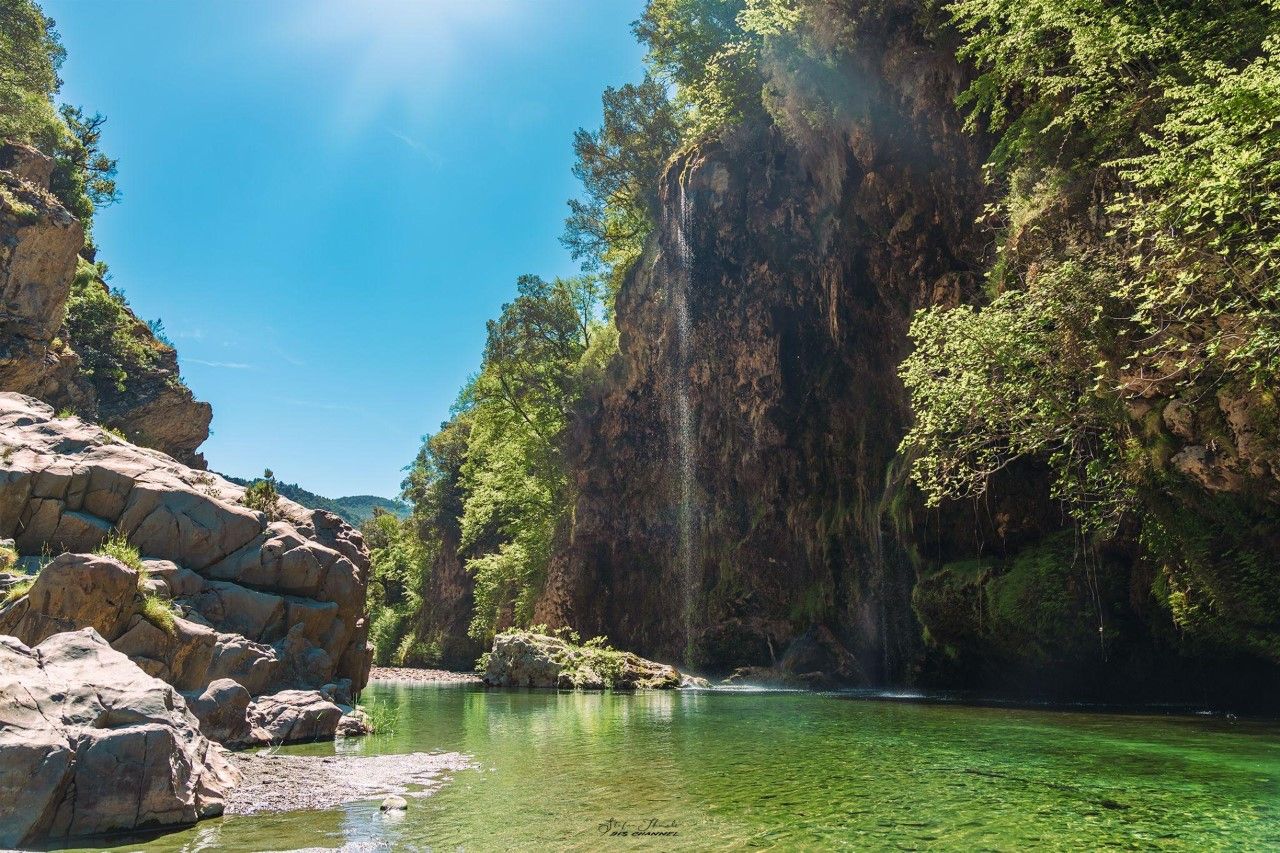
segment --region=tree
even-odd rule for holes
[[[58,71],[65,57],[65,50],[58,39],[53,22],[28,0],[0,0],[0,137],[31,143],[57,127],[58,118],[52,107],[52,99],[61,87]]]
[[[658,182],[665,163],[680,142],[681,132],[675,109],[661,84],[648,75],[641,83],[606,89],[603,98],[603,126],[593,133],[581,128],[575,133],[573,146],[577,159],[572,171],[582,182],[587,197],[569,201],[570,212],[562,242],[570,249],[575,259],[583,259],[586,270],[606,266],[624,272],[639,254],[658,214]]]

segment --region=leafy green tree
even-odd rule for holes
[[[420,539],[412,519],[399,519],[392,514],[376,509],[374,515],[361,528],[370,553],[371,563],[368,603],[370,618],[370,637],[374,647],[375,660],[382,665],[418,665],[434,662],[417,658],[414,629],[417,615],[422,608],[425,583],[429,577],[431,553],[426,543]]]
[[[483,366],[471,389],[470,430],[460,483],[464,495],[461,522],[462,551],[473,553],[466,566],[476,577],[476,607],[471,634],[486,639],[504,624],[527,624],[544,581],[558,527],[566,519],[574,500],[563,456],[563,436],[590,369],[584,358],[596,352],[591,343],[604,321],[599,284],[592,276],[548,282],[534,275],[519,279],[517,299],[505,306],[499,319],[490,322]]]
[[[960,55],[976,61],[980,73],[962,99],[974,128],[981,122],[1001,134],[990,165],[1007,191],[992,211],[1008,242],[991,278],[999,297],[986,308],[933,309],[919,316],[912,331],[918,350],[902,367],[918,422],[903,447],[916,454],[916,477],[934,501],[980,491],[988,475],[1014,457],[1043,454],[1056,462],[1060,491],[1089,524],[1113,528],[1154,473],[1140,459],[1133,426],[1122,410],[1127,400],[1179,396],[1213,400],[1218,389],[1261,387],[1273,382],[1280,360],[1280,130],[1274,118],[1280,107],[1280,3],[1235,0],[1209,6],[1098,0],[959,0],[950,6],[966,39]]]
[[[36,5],[28,0],[0,0],[0,137],[31,143],[60,131],[58,117],[52,106],[52,99],[61,87],[58,71],[65,57],[65,50],[59,40],[52,20],[46,17]]]
[[[101,150],[101,129],[106,119],[100,114],[86,115],[81,108],[68,105],[55,109],[54,100],[62,85],[57,73],[66,55],[53,23],[31,0],[0,0],[0,140],[11,140],[33,145],[54,159],[50,190],[85,225],[86,245],[92,246],[91,231],[94,207],[112,204],[120,198],[116,181],[116,162]]]
[[[763,79],[758,65],[760,42],[758,35],[743,28],[740,15],[754,4],[738,0],[650,0],[640,18],[633,26],[634,33],[649,49],[647,61],[655,78],[675,86],[678,106],[688,112],[685,121],[693,136],[701,137],[748,117],[761,115]]]
[[[620,277],[637,258],[658,216],[658,179],[667,160],[680,142],[681,132],[675,109],[661,84],[647,76],[641,83],[606,89],[603,97],[604,125],[593,133],[580,128],[574,135],[574,149],[577,159],[572,171],[582,182],[587,197],[569,201],[570,211],[562,241],[589,270],[606,266]]]

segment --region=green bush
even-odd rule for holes
[[[269,522],[273,522],[279,519],[281,511],[279,503],[280,497],[273,472],[266,468],[262,478],[255,481],[246,487],[241,501],[243,505],[251,509],[265,514]]]
[[[102,383],[118,392],[124,392],[129,379],[154,369],[163,346],[155,341],[147,327],[132,314],[122,293],[108,288],[104,281],[107,274],[105,263],[92,264],[80,257],[67,304],[67,325],[73,345],[80,356],[83,371],[97,383]]]

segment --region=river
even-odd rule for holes
[[[627,694],[487,691],[475,685],[415,685],[374,683],[363,697],[394,712],[395,732],[363,739],[289,747],[285,753],[315,755],[461,751],[475,761],[430,798],[411,799],[408,813],[386,816],[373,801],[327,811],[228,817],[117,850],[280,850],[302,848],[521,850],[676,849],[1025,849],[1170,848],[1190,850],[1280,848],[1280,724],[1191,715],[1123,714],[914,702],[840,694],[704,691]]]

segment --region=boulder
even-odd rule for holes
[[[488,656],[483,679],[486,685],[510,687],[553,687],[563,689],[672,689],[681,687],[686,681],[680,672],[671,666],[650,661],[633,654],[591,644],[579,646],[558,637],[522,631],[510,631],[496,636]]]
[[[317,691],[286,690],[272,695],[258,697],[249,710],[249,718],[253,727],[261,730],[260,741],[276,744],[333,739],[344,711]]]
[[[138,582],[137,572],[112,558],[86,554],[67,554],[59,556],[40,571],[27,595],[0,611],[0,633],[16,637],[26,644],[34,645],[57,633],[91,627],[108,640],[116,639],[134,616]]]
[[[145,673],[90,628],[80,631],[56,634],[32,648],[11,637],[0,636],[0,846],[12,846],[118,831],[186,824],[221,813],[225,796],[238,777],[218,747],[200,733],[198,723],[175,688]]]
[[[253,727],[249,721],[249,710],[251,699],[248,690],[234,680],[223,678],[210,683],[199,696],[190,699],[190,708],[199,721],[201,732],[208,738],[227,745],[242,745],[254,742]]]

